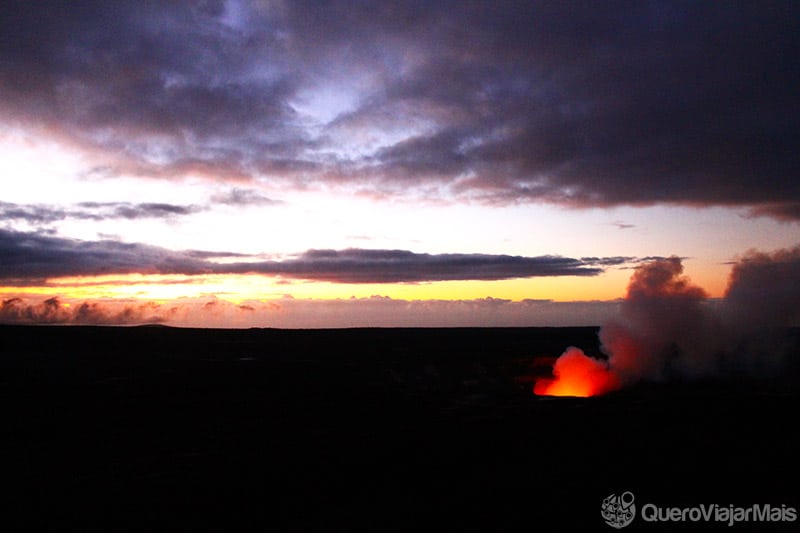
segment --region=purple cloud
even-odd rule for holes
[[[623,2],[596,4],[481,4],[457,2],[395,2],[366,6],[359,2],[242,3],[236,12],[223,2],[84,2],[80,5],[53,0],[41,2],[5,2],[0,10],[0,122],[47,128],[49,132],[100,157],[105,173],[167,178],[190,173],[236,184],[253,178],[294,188],[334,183],[394,194],[410,194],[414,184],[438,188],[442,194],[490,203],[544,202],[581,207],[594,206],[670,204],[747,206],[756,214],[794,221],[800,212],[800,136],[798,132],[800,81],[800,9],[796,3]]]

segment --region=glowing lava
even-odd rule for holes
[[[553,378],[543,378],[536,381],[532,391],[537,395],[585,397],[603,394],[619,388],[621,384],[616,374],[610,370],[605,362],[585,355],[581,349],[570,346],[555,362],[553,368]]]

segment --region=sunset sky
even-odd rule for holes
[[[797,250],[800,239],[800,6],[795,2],[443,2],[119,1],[2,2],[0,19],[0,323],[165,324],[222,327],[470,326],[597,325],[616,310],[634,268],[654,258],[680,256],[686,273],[713,298],[724,296],[732,265],[750,250]]]

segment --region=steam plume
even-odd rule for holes
[[[710,300],[706,292],[684,275],[681,259],[677,257],[656,260],[639,266],[631,278],[618,318],[604,325],[599,332],[602,350],[608,357],[607,362],[594,359],[573,348],[568,349],[554,364],[554,380],[540,380],[533,389],[536,394],[571,395],[591,395],[574,393],[576,387],[559,384],[572,381],[593,382],[587,375],[586,368],[609,374],[602,382],[607,385],[590,394],[599,394],[642,379],[651,380],[719,376],[731,373],[773,372],[779,368],[786,348],[783,333],[786,327],[797,326],[800,320],[800,246],[771,253],[749,251],[733,266],[724,298],[720,301]]]
[[[625,383],[642,378],[657,379],[673,373],[695,376],[709,372],[713,368],[719,325],[718,320],[707,304],[707,293],[683,275],[683,267],[680,258],[674,257],[645,264],[636,270],[630,281],[625,299],[621,307],[621,317],[601,328],[600,335],[603,351],[609,355],[609,363]]]

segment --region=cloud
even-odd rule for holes
[[[794,3],[620,2],[577,6],[569,3],[496,4],[400,1],[367,8],[358,2],[83,2],[79,8],[67,1],[5,2],[0,13],[0,121],[44,131],[91,153],[105,173],[165,177],[193,174],[235,183],[254,178],[296,188],[320,183],[350,185],[384,194],[411,194],[417,184],[466,199],[492,203],[547,202],[577,207],[656,204],[752,206],[754,213],[796,222],[800,200],[799,118],[800,8]]]
[[[159,310],[159,306],[153,303],[85,302],[74,305],[66,305],[57,297],[52,297],[41,301],[29,302],[15,297],[0,301],[0,323],[13,324],[74,324],[97,325],[121,325],[151,323],[160,323],[165,321],[164,317],[154,314]]]
[[[77,206],[89,210],[97,210],[100,214],[88,216],[97,216],[101,218],[123,218],[128,219],[151,218],[168,218],[196,213],[205,209],[194,205],[179,205],[164,203],[143,203],[133,204],[125,202],[81,202]]]
[[[173,251],[149,245],[108,240],[83,241],[42,234],[0,230],[0,279],[20,284],[35,284],[49,278],[133,273],[154,274],[258,274],[339,283],[385,283],[457,280],[494,280],[546,276],[595,276],[603,272],[605,268],[630,262],[636,258],[616,257],[603,258],[591,257],[579,259],[550,255],[532,257],[482,254],[430,254],[399,250],[376,250],[356,249],[334,250],[309,250],[293,258],[265,261],[235,253],[197,250]],[[250,260],[217,263],[209,259],[237,257]]]
[[[98,221],[110,219],[130,219],[157,218],[166,219],[193,214],[204,210],[202,206],[190,205],[179,205],[164,203],[95,202],[81,202],[69,207],[38,204],[19,204],[0,201],[0,220],[9,221],[22,221],[32,224],[46,224],[68,219],[72,219]]]
[[[209,271],[209,264],[186,253],[175,252],[149,245],[123,243],[111,240],[91,241],[76,240],[30,232],[19,232],[0,229],[0,280],[23,284],[39,283],[48,278],[70,276],[86,276],[110,274],[135,273],[151,274],[168,273],[200,274]]]
[[[634,228],[636,227],[636,225],[622,221],[615,221],[611,223],[613,225],[619,229],[622,230]]]
[[[748,214],[751,217],[763,217],[761,216],[771,217],[784,222],[791,222],[800,220],[800,202],[796,201],[788,201],[784,202],[776,202],[768,203],[751,208]]]
[[[608,260],[601,258],[578,259],[556,256],[524,257],[520,256],[477,254],[427,254],[401,250],[381,250],[348,249],[344,250],[310,250],[293,259],[278,262],[272,261],[224,265],[228,272],[276,274],[292,277],[341,283],[384,283],[456,280],[492,280],[546,276],[593,276],[601,273]],[[616,258],[611,260],[611,264],[618,264]]]
[[[1,112],[9,120],[43,126],[90,151],[105,153],[107,170],[155,177],[193,173],[239,179],[249,176],[255,168],[266,170],[300,164],[294,144],[303,143],[304,133],[294,125],[296,115],[288,103],[297,83],[285,47],[274,37],[277,29],[267,13],[262,16],[250,9],[253,19],[236,28],[223,21],[224,9],[207,9],[193,2],[175,2],[165,5],[122,0],[113,5],[90,1],[79,8],[58,0],[38,4],[12,3],[3,5],[1,46],[3,74],[0,91],[6,103]]]
[[[302,328],[341,327],[511,327],[572,325],[577,326],[595,325],[603,322],[616,311],[619,302],[591,301],[576,302],[526,301],[516,302],[502,299],[490,298],[463,300],[404,300],[378,296],[367,298],[321,300],[284,298],[266,303],[251,303],[256,311],[243,317],[245,324],[275,327]]]
[[[211,197],[211,202],[220,204],[240,207],[249,206],[267,206],[282,205],[281,201],[267,197],[252,189],[233,188],[225,193],[216,194]]]
[[[264,301],[248,301],[238,304],[219,299],[181,299],[165,304],[108,300],[96,301],[76,301],[58,297],[45,300],[14,297],[0,303],[0,323],[118,324],[163,323],[176,326],[193,327],[226,327],[239,328],[262,327],[300,328],[363,327],[485,327],[595,325],[603,322],[617,310],[618,302],[589,301],[579,302],[525,301],[519,302],[490,298],[467,300],[403,300],[374,295],[374,297],[325,300],[284,298]]]
[[[32,205],[23,205],[0,201],[0,217],[3,221],[18,220],[25,221],[32,224],[39,224],[55,222],[67,218],[67,213],[64,209],[54,206]]]

